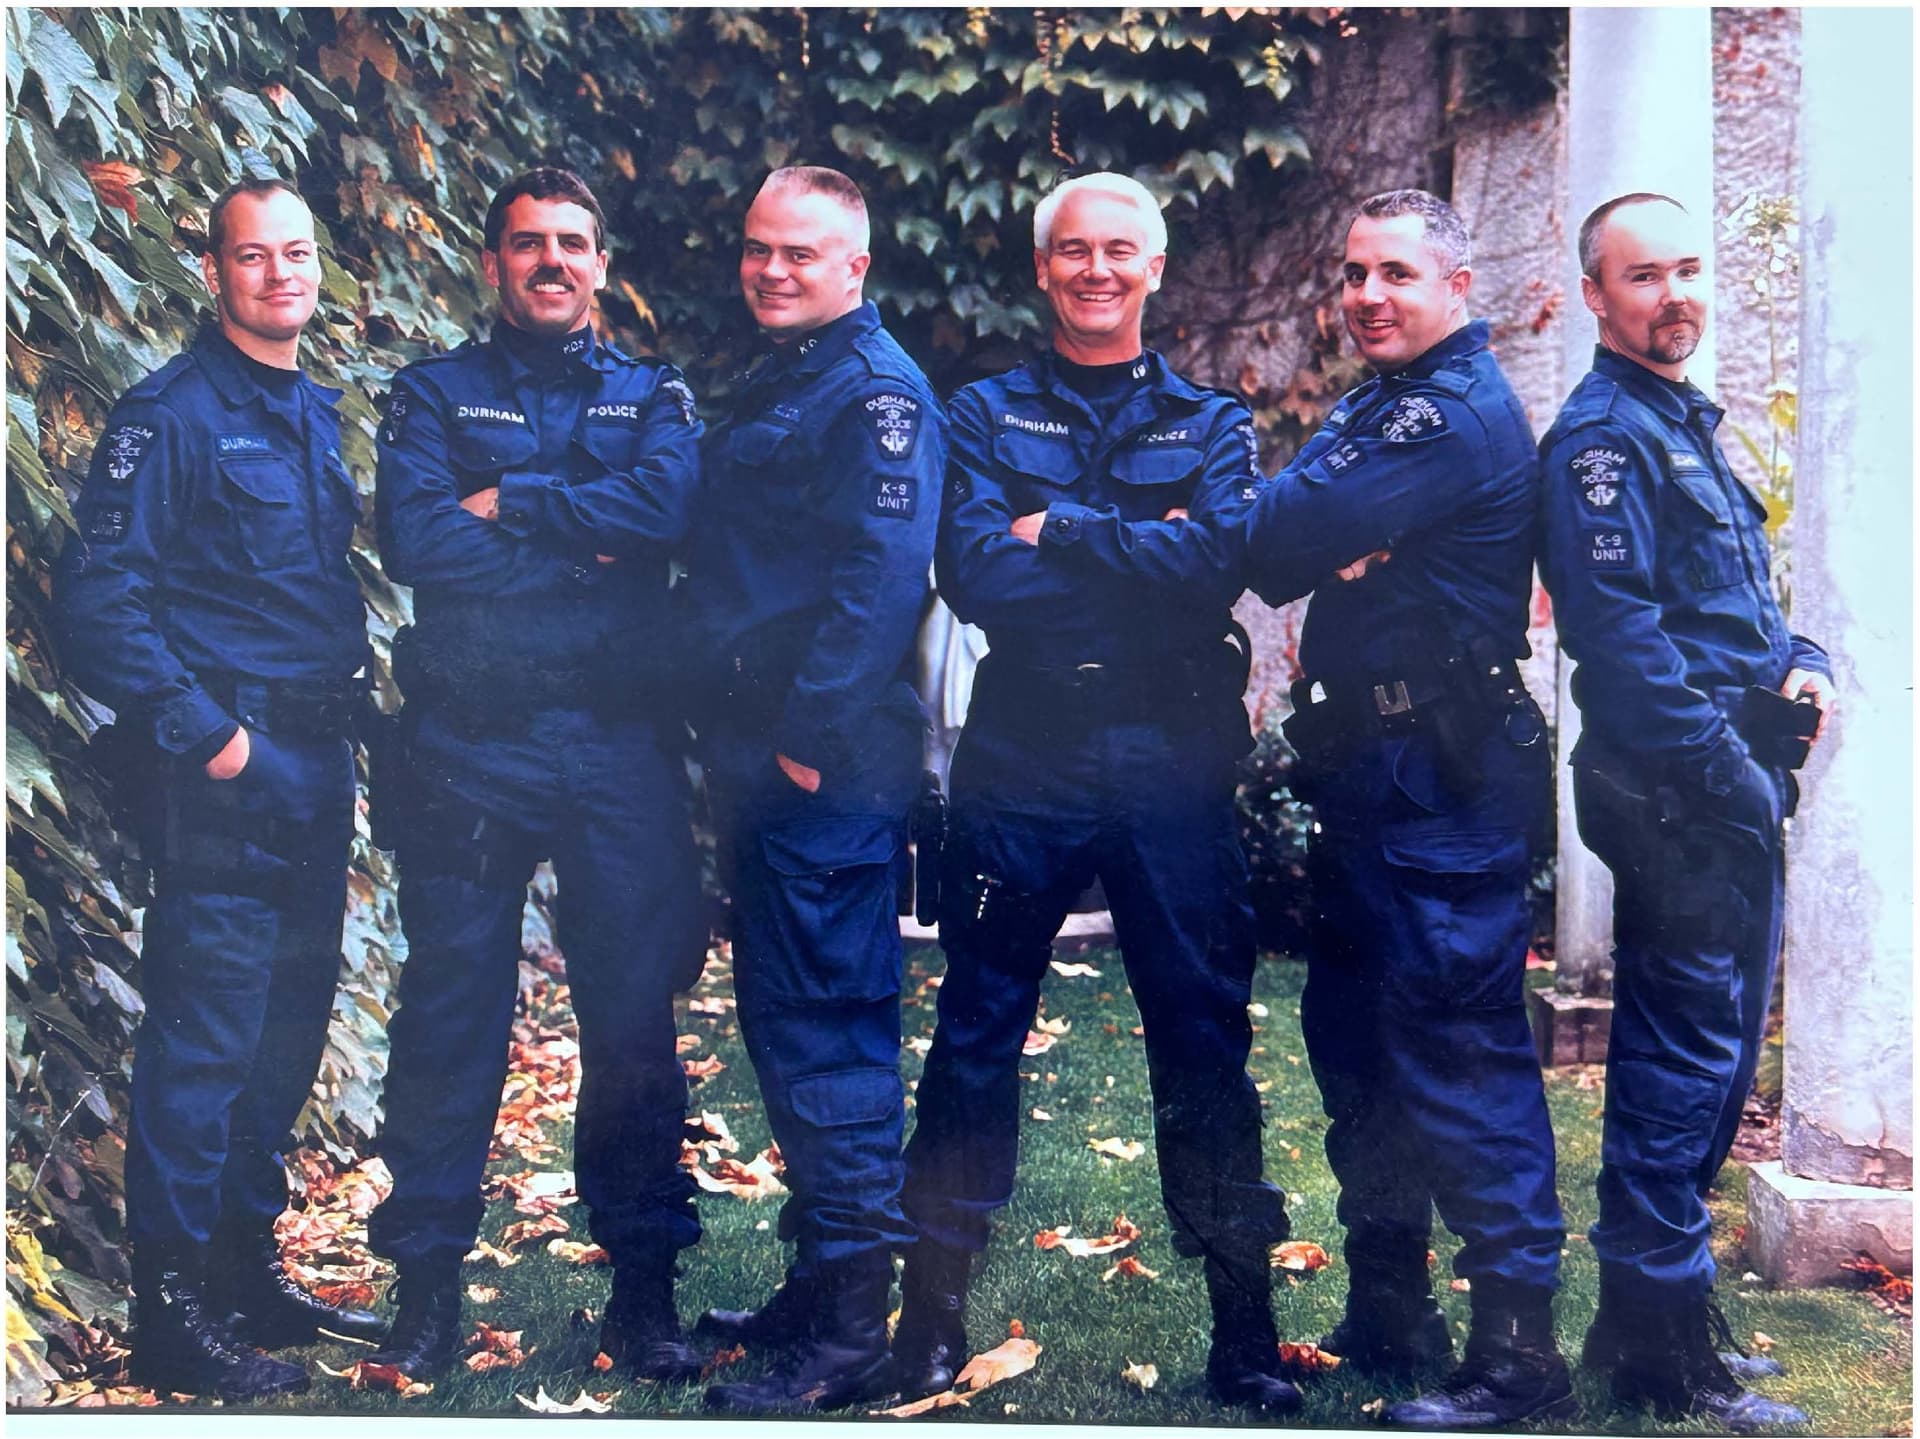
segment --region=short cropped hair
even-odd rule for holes
[[[866,203],[858,184],[843,172],[824,166],[800,165],[780,168],[771,172],[761,186],[760,194],[775,189],[794,189],[826,196],[846,212],[853,221],[856,252],[867,252],[871,243],[871,228]]]
[[[517,198],[528,197],[541,201],[558,200],[576,204],[588,211],[593,218],[595,249],[606,250],[604,213],[595,195],[584,179],[572,171],[561,167],[541,166],[523,172],[507,182],[493,197],[484,219],[483,248],[497,253],[503,238],[507,210]]]
[[[250,175],[229,186],[214,201],[209,212],[207,227],[207,241],[209,253],[218,257],[222,251],[226,236],[226,213],[232,201],[243,195],[262,197],[278,192],[288,193],[305,203],[297,188],[291,181],[275,175]]]
[[[1064,181],[1048,193],[1037,205],[1034,214],[1034,248],[1042,253],[1049,249],[1054,219],[1059,208],[1069,194],[1079,192],[1104,194],[1130,202],[1140,212],[1146,232],[1148,256],[1165,254],[1168,242],[1168,230],[1159,202],[1146,187],[1132,177],[1112,172],[1094,172]]]
[[[1423,241],[1441,262],[1444,278],[1472,265],[1472,243],[1467,227],[1449,203],[1428,191],[1408,188],[1384,192],[1363,200],[1357,214],[1372,219],[1391,219],[1410,214],[1420,216],[1424,220]]]
[[[1578,255],[1582,273],[1597,282],[1600,278],[1601,250],[1606,223],[1616,210],[1633,205],[1656,203],[1666,203],[1686,214],[1685,207],[1672,197],[1656,192],[1633,192],[1610,199],[1597,207],[1582,222],[1578,235]]]

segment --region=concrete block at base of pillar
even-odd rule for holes
[[[1748,1231],[1746,1247],[1759,1273],[1772,1285],[1802,1287],[1836,1282],[1847,1276],[1840,1264],[1864,1255],[1898,1274],[1911,1274],[1913,1253],[1913,1192],[1873,1188],[1804,1178],[1787,1173],[1777,1160],[1751,1166],[1748,1190]]]
[[[1611,998],[1571,995],[1552,988],[1528,990],[1527,1000],[1537,1056],[1543,1067],[1581,1063],[1604,1063],[1607,1056],[1612,1008]]]

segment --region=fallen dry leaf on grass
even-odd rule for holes
[[[550,1235],[565,1235],[571,1230],[567,1220],[555,1214],[549,1214],[539,1218],[511,1223],[501,1232],[500,1243],[503,1248],[512,1249]]]
[[[1055,1035],[1030,1030],[1022,1048],[1022,1055],[1033,1056],[1049,1051],[1058,1041]]]
[[[969,1405],[972,1393],[963,1393],[955,1389],[948,1389],[890,1409],[869,1412],[887,1417],[900,1418],[910,1418],[941,1408]]]
[[[596,1352],[592,1365],[596,1371],[605,1372],[613,1367],[614,1362],[611,1356],[604,1351]]]
[[[1287,1241],[1277,1246],[1270,1257],[1272,1267],[1289,1271],[1310,1273],[1328,1266],[1331,1261],[1326,1251],[1320,1245],[1307,1241]]]
[[[470,1283],[466,1288],[465,1292],[467,1299],[475,1303],[491,1303],[498,1299],[500,1292],[498,1288]]]
[[[788,1190],[778,1177],[785,1167],[776,1149],[769,1147],[745,1165],[733,1159],[722,1158],[715,1162],[710,1172],[697,1164],[691,1167],[696,1184],[709,1192],[730,1194],[751,1201],[785,1194]]]
[[[735,1364],[747,1357],[744,1345],[736,1345],[716,1351],[703,1367],[701,1373],[702,1380],[709,1377],[718,1370]]]
[[[677,1056],[689,1054],[698,1050],[704,1042],[703,1036],[696,1034],[689,1033],[676,1036],[675,1051]]]
[[[1158,1380],[1157,1366],[1150,1362],[1142,1364],[1129,1362],[1121,1372],[1121,1378],[1145,1391],[1151,1390]]]
[[[1118,1276],[1153,1280],[1159,1277],[1158,1272],[1147,1267],[1134,1256],[1125,1256],[1101,1275],[1102,1282],[1107,1282]]]
[[[499,1268],[510,1267],[519,1262],[521,1256],[499,1248],[484,1240],[478,1240],[475,1245],[464,1257],[466,1261],[492,1260]]]
[[[1770,1353],[1775,1343],[1771,1336],[1756,1330],[1752,1336],[1752,1343],[1756,1352],[1763,1355]]]
[[[1071,1030],[1071,1020],[1066,1018],[1048,1018],[1037,1016],[1032,1032],[1051,1035],[1057,1038],[1066,1036]]]
[[[1058,975],[1069,978],[1078,977],[1101,978],[1101,971],[1088,963],[1056,960],[1050,961],[1050,968]]]
[[[1341,1357],[1310,1342],[1281,1342],[1278,1347],[1279,1357],[1283,1371],[1295,1377],[1311,1377],[1338,1368],[1342,1362]]]
[[[75,1408],[118,1407],[152,1407],[161,1404],[159,1396],[147,1389],[130,1386],[114,1386],[86,1391],[78,1395],[72,1401]]]
[[[1467,1278],[1457,1277],[1449,1281],[1449,1288],[1455,1292],[1470,1292],[1472,1286]]]
[[[731,1005],[731,1001],[720,997],[692,998],[688,1004],[688,1013],[706,1016],[723,1016]]]
[[[1106,1139],[1088,1141],[1088,1147],[1098,1154],[1123,1161],[1132,1161],[1145,1153],[1145,1145],[1138,1141],[1124,1140],[1117,1137],[1111,1137]]]
[[[316,1360],[317,1367],[333,1377],[349,1379],[351,1388],[394,1392],[405,1398],[415,1398],[431,1393],[434,1386],[430,1383],[411,1380],[398,1366],[371,1364],[363,1361],[352,1365],[344,1370],[334,1370]]]
[[[699,1060],[682,1060],[683,1069],[690,1080],[703,1080],[724,1071],[728,1066],[718,1055],[711,1055]]]
[[[522,1405],[533,1412],[545,1414],[604,1414],[611,1411],[611,1404],[596,1398],[583,1389],[575,1400],[564,1404],[550,1397],[541,1385],[532,1399],[516,1393],[515,1398]]]
[[[1070,1236],[1072,1225],[1063,1225],[1037,1233],[1034,1238],[1035,1247],[1044,1251],[1058,1249],[1077,1259],[1115,1253],[1127,1247],[1141,1237],[1142,1231],[1122,1214],[1116,1217],[1112,1232],[1104,1236],[1089,1239]]]
[[[1030,1112],[1030,1118],[1039,1122],[1052,1122],[1053,1116],[1043,1109],[1036,1106]]]
[[[969,1388],[976,1391],[1017,1376],[1032,1369],[1042,1348],[1037,1342],[1023,1337],[1010,1337],[995,1348],[970,1358],[955,1379],[955,1388]]]
[[[611,1264],[609,1253],[598,1245],[561,1238],[555,1238],[546,1245],[546,1252],[565,1262],[586,1266]]]

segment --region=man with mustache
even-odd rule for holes
[[[1731,1335],[1710,1298],[1714,1275],[1706,1195],[1732,1144],[1760,1053],[1782,934],[1783,819],[1795,809],[1797,769],[1836,709],[1829,660],[1816,643],[1788,631],[1771,586],[1764,506],[1732,473],[1714,435],[1723,414],[1685,375],[1706,323],[1711,289],[1702,228],[1670,197],[1634,192],[1597,207],[1579,231],[1583,300],[1599,321],[1595,359],[1543,441],[1546,532],[1543,567],[1584,724],[1572,761],[1580,835],[1614,873],[1614,985],[1598,1219],[1590,1235],[1600,1266],[1600,1306],[1582,1353],[1588,1366],[1611,1370],[1614,1397],[1670,1417],[1692,1414],[1740,1432],[1807,1421],[1802,1411],[1744,1389],[1741,1380],[1781,1372],[1773,1362],[1715,1352]]]
[[[688,548],[686,660],[700,699],[697,725],[733,917],[733,964],[739,1018],[792,1192],[780,1228],[797,1246],[787,1282],[760,1311],[711,1311],[701,1331],[789,1354],[769,1376],[711,1387],[706,1407],[740,1414],[836,1409],[885,1393],[892,1250],[911,1238],[900,1208],[904,1092],[899,1073],[902,950],[895,904],[895,874],[905,855],[907,813],[917,787],[927,723],[912,685],[913,643],[928,586],[946,451],[944,412],[919,368],[882,327],[876,306],[864,299],[871,222],[860,188],[838,170],[800,165],[771,173],[746,213],[738,274],[744,301],[767,342],[706,445],[701,513]]]
[[[1471,1286],[1472,1323],[1462,1362],[1438,1388],[1382,1412],[1389,1425],[1450,1430],[1504,1427],[1573,1410],[1571,1380],[1554,1338],[1551,1311],[1564,1235],[1555,1185],[1553,1136],[1524,1006],[1530,852],[1542,837],[1550,792],[1545,723],[1515,669],[1525,655],[1540,480],[1531,428],[1491,349],[1488,324],[1470,319],[1471,236],[1450,205],[1424,190],[1396,190],[1363,201],[1347,232],[1341,302],[1349,334],[1377,375],[1347,394],[1262,496],[1251,521],[1249,567],[1254,590],[1275,605],[1311,591],[1287,733],[1301,759],[1292,786],[1317,817],[1308,857],[1316,911],[1301,1023],[1330,1126],[1326,1138],[1351,1276],[1344,1321],[1321,1344],[1366,1371],[1408,1371],[1447,1359],[1452,1349],[1445,1319],[1431,1293],[1427,1258],[1433,1209],[1463,1241],[1453,1267]]]
[[[118,799],[135,790],[133,826],[156,880],[141,947],[144,1019],[136,1036],[126,1157],[126,1223],[133,1250],[132,1380],[154,1388],[238,1400],[307,1390],[305,1370],[256,1351],[312,1342],[318,1329],[367,1340],[384,1328],[374,1314],[332,1308],[297,1287],[283,1270],[273,1225],[288,1200],[282,1156],[321,1059],[338,976],[354,798],[351,722],[367,652],[362,598],[348,557],[360,499],[339,455],[338,392],[315,384],[299,369],[298,340],[319,299],[320,263],[312,213],[286,180],[252,177],[229,188],[211,207],[202,273],[219,315],[186,352],[132,387],[107,417],[55,576],[58,628],[69,673],[117,711]]]
[[[390,578],[413,587],[413,625],[395,637],[393,671],[404,696],[401,767],[375,776],[375,816],[394,825],[408,957],[399,983],[381,1148],[395,1186],[369,1224],[373,1247],[398,1261],[399,1310],[388,1346],[369,1358],[420,1379],[449,1365],[463,1339],[459,1269],[484,1211],[481,1184],[508,1062],[528,878],[548,858],[558,876],[557,923],[581,1044],[574,1165],[591,1235],[613,1260],[599,1349],[637,1379],[685,1380],[700,1370],[674,1313],[675,1255],[699,1237],[691,1179],[678,1163],[687,1089],[676,1046],[673,994],[698,979],[706,937],[663,633],[671,548],[684,536],[702,429],[689,388],[670,364],[626,355],[597,335],[589,317],[609,264],[602,212],[591,190],[571,171],[541,167],[515,177],[495,195],[485,217],[482,268],[501,305],[490,337],[408,366],[396,377],[381,437],[376,497],[381,555]]]
[[[958,616],[985,629],[991,650],[981,663],[952,769],[953,808],[939,921],[947,962],[908,1155],[906,1209],[919,1235],[907,1258],[894,1356],[904,1398],[948,1388],[969,1354],[964,1312],[972,1265],[1013,1193],[1021,1108],[1020,1058],[1062,919],[1096,876],[1103,883],[1144,1030],[1162,1193],[1176,1253],[1201,1259],[1213,1320],[1206,1379],[1220,1402],[1283,1412],[1299,1407],[1301,1393],[1281,1376],[1270,1299],[1269,1246],[1289,1233],[1283,1194],[1263,1176],[1259,1100],[1246,1070],[1255,948],[1246,869],[1233,818],[1234,762],[1252,746],[1243,699],[1249,653],[1229,609],[1244,586],[1239,528],[1262,483],[1251,416],[1238,398],[1189,383],[1143,344],[1142,314],[1166,267],[1167,229],[1157,201],[1131,176],[1099,172],[1064,181],[1035,207],[1033,262],[1053,317],[1048,351],[954,396],[954,458],[938,553],[939,589]]]

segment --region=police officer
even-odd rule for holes
[[[1322,1344],[1365,1370],[1409,1370],[1448,1357],[1451,1341],[1429,1286],[1427,1259],[1432,1208],[1462,1240],[1455,1271],[1472,1285],[1472,1325],[1463,1362],[1437,1390],[1386,1409],[1387,1423],[1442,1430],[1493,1427],[1572,1410],[1570,1378],[1553,1338],[1551,1308],[1564,1232],[1554,1185],[1554,1143],[1523,1002],[1530,848],[1544,827],[1550,775],[1543,721],[1514,668],[1525,654],[1539,484],[1531,429],[1490,349],[1488,324],[1470,320],[1471,238],[1450,205],[1425,191],[1401,189],[1365,200],[1346,235],[1341,304],[1350,336],[1377,375],[1349,393],[1263,495],[1250,526],[1253,587],[1275,605],[1311,592],[1287,732],[1300,756],[1296,788],[1318,818],[1309,856],[1316,907],[1301,1021],[1325,1109],[1351,1279],[1345,1320]]]
[[[311,1342],[318,1327],[363,1340],[382,1330],[375,1315],[325,1306],[285,1276],[272,1228],[287,1199],[281,1154],[319,1068],[336,985],[355,795],[350,729],[354,679],[366,659],[363,603],[347,556],[360,506],[338,451],[337,392],[315,384],[298,369],[298,336],[316,307],[321,268],[310,210],[285,180],[257,177],[232,186],[212,206],[202,271],[219,316],[182,354],[136,384],[110,413],[76,509],[79,535],[60,555],[55,580],[63,653],[76,680],[116,709],[123,789],[144,789],[134,822],[156,880],[142,945],[145,1016],[136,1038],[125,1174],[134,1281],[132,1378],[156,1389],[242,1399],[307,1390],[306,1372],[253,1349]]]
[[[1579,832],[1614,873],[1614,985],[1598,1219],[1590,1235],[1601,1266],[1600,1306],[1582,1358],[1611,1372],[1615,1397],[1671,1415],[1691,1413],[1738,1431],[1806,1421],[1801,1411],[1744,1389],[1741,1380],[1781,1372],[1771,1361],[1714,1352],[1731,1337],[1712,1302],[1707,1193],[1733,1141],[1761,1047],[1782,933],[1783,818],[1794,809],[1796,767],[1835,709],[1829,662],[1818,645],[1788,631],[1772,592],[1763,505],[1734,476],[1714,437],[1723,412],[1686,379],[1687,362],[1702,336],[1711,290],[1703,235],[1680,205],[1665,196],[1635,192],[1600,205],[1581,226],[1582,295],[1600,327],[1595,359],[1543,441],[1546,535],[1544,566],[1564,649],[1578,664],[1571,688],[1584,724],[1573,759]]]
[[[948,964],[908,1153],[907,1210],[919,1236],[907,1259],[895,1351],[903,1397],[946,1389],[968,1353],[964,1317],[969,1268],[1013,1189],[1020,1104],[1017,1068],[1057,930],[1076,897],[1096,876],[1103,882],[1145,1033],[1162,1187],[1177,1253],[1203,1257],[1215,1324],[1207,1377],[1219,1399],[1285,1411],[1300,1404],[1299,1391],[1279,1377],[1267,1247],[1288,1234],[1282,1194],[1262,1178],[1259,1101],[1245,1069],[1251,1036],[1247,1012],[1255,955],[1247,876],[1233,818],[1234,764],[1251,745],[1244,705],[1246,642],[1233,643],[1230,606],[1243,587],[1238,528],[1261,482],[1250,415],[1236,399],[1189,384],[1142,344],[1142,309],[1165,269],[1166,229],[1157,201],[1132,178],[1099,172],[1062,183],[1035,208],[1035,275],[1054,313],[1051,352],[954,396],[954,459],[937,560],[939,589],[960,619],[984,627],[988,642],[952,768],[952,825],[945,857],[940,926]]]
[[[769,342],[705,446],[704,499],[689,550],[689,664],[703,697],[697,727],[734,907],[733,951],[739,1020],[794,1195],[781,1225],[798,1243],[788,1282],[762,1310],[710,1313],[703,1332],[796,1349],[770,1377],[709,1389],[708,1408],[744,1413],[838,1408],[878,1396],[885,1381],[892,1249],[910,1238],[899,1205],[904,1094],[898,1071],[902,953],[893,899],[926,726],[911,683],[914,636],[927,591],[946,449],[942,411],[919,369],[886,332],[864,294],[870,226],[859,187],[836,170],[796,166],[770,174],[746,215],[739,276],[747,307]]]
[[[599,1348],[637,1378],[688,1379],[701,1364],[682,1336],[672,1302],[675,1255],[700,1236],[690,1178],[678,1164],[687,1088],[675,1047],[674,993],[697,979],[706,947],[683,764],[673,742],[660,627],[668,597],[670,548],[684,536],[702,429],[690,391],[671,365],[625,355],[596,335],[588,315],[609,263],[601,210],[589,187],[570,171],[537,167],[503,185],[486,212],[482,268],[501,299],[491,337],[412,364],[396,377],[381,441],[376,493],[381,553],[388,575],[413,587],[414,625],[396,640],[394,671],[403,692],[404,771],[377,776],[375,804],[399,822],[400,907],[409,945],[391,1037],[383,1150],[395,1187],[371,1219],[370,1241],[399,1264],[400,1307],[389,1348],[371,1357],[419,1378],[449,1364],[461,1339],[459,1269],[482,1216],[481,1184],[508,1059],[526,885],[537,862],[550,857],[559,880],[558,924],[582,1047],[574,1162],[592,1236],[614,1263]]]

